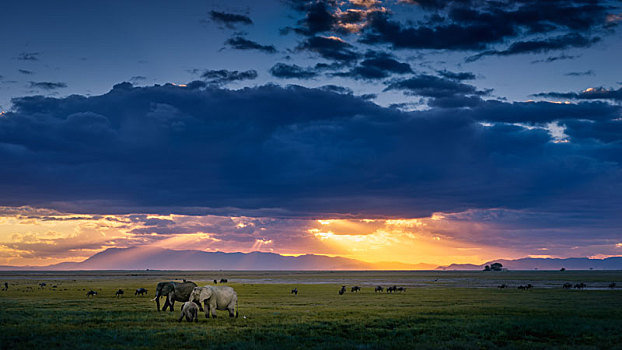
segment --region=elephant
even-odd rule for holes
[[[209,319],[210,312],[213,318],[217,318],[216,310],[229,310],[229,317],[238,317],[238,301],[237,294],[232,287],[226,286],[214,286],[208,285],[203,287],[195,287],[190,296],[190,301],[194,301],[200,305],[204,303],[205,316]]]
[[[174,302],[177,301],[184,302],[189,300],[190,295],[195,287],[198,287],[195,283],[190,281],[182,282],[176,282],[170,281],[168,282],[159,282],[156,287],[156,293],[154,299],[151,301],[155,301],[157,306],[157,310],[160,311],[160,304],[159,300],[161,296],[166,296],[165,302],[161,310],[166,312],[167,306],[171,312],[174,311]]]
[[[178,322],[181,322],[185,315],[187,321],[190,322],[194,320],[194,322],[198,322],[198,314],[199,308],[197,304],[192,301],[188,301],[183,304],[180,317],[179,316]]]

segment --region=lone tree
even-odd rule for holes
[[[490,266],[489,265],[485,265],[483,272],[484,271],[491,271]]]
[[[483,271],[502,271],[503,265],[500,263],[494,263],[490,265],[485,265],[485,267]]]

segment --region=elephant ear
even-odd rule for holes
[[[211,297],[213,293],[212,289],[208,287],[205,287],[201,289],[200,300],[203,301],[210,298]]]

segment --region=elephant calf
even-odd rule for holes
[[[181,314],[179,319],[178,320],[180,323],[185,315],[187,321],[189,322],[193,321],[198,322],[198,316],[199,308],[197,304],[192,301],[188,301],[183,304]]]
[[[208,286],[194,288],[190,296],[190,300],[204,305],[206,318],[209,318],[210,312],[213,318],[217,318],[216,310],[229,310],[229,317],[238,317],[237,306],[237,294],[232,287],[224,286],[212,286],[208,285]]]

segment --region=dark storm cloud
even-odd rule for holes
[[[240,50],[256,50],[261,51],[267,53],[275,53],[277,52],[276,48],[272,45],[262,45],[258,43],[239,36],[237,36],[226,40],[225,44],[235,49]]]
[[[537,60],[531,61],[532,64],[539,63],[551,63],[560,60],[567,60],[574,59],[580,57],[580,55],[571,55],[561,54],[563,55],[555,56],[551,56],[544,59]]]
[[[38,52],[21,52],[16,58],[16,59],[24,61],[38,61],[40,53]]]
[[[220,85],[225,84],[236,81],[252,80],[257,78],[257,72],[254,70],[240,71],[218,70],[206,70],[201,74],[201,78],[206,80],[210,84]]]
[[[19,69],[18,68],[18,72],[25,75],[30,75],[34,74],[34,72],[29,70]]]
[[[548,92],[535,94],[534,96],[541,97],[547,97],[567,99],[584,100],[605,100],[622,101],[622,88],[616,89],[618,90],[600,87],[596,88],[590,88],[580,92]]]
[[[405,74],[413,72],[409,64],[397,61],[390,55],[386,53],[377,53],[373,52],[367,54],[365,59],[360,62],[357,66],[346,72],[335,73],[334,75],[337,76],[351,77],[355,79],[365,79],[370,80],[387,78],[392,74]]]
[[[233,28],[236,24],[249,25],[253,24],[253,22],[248,16],[237,14],[228,13],[211,10],[209,14],[211,20],[224,24],[231,28]]]
[[[287,78],[306,79],[310,79],[318,76],[318,72],[311,68],[304,68],[294,64],[290,65],[282,63],[277,63],[270,69],[270,73],[274,76],[278,78],[289,79]]]
[[[33,89],[52,90],[54,90],[67,87],[67,84],[63,82],[35,82],[31,81],[30,83],[29,81],[29,87]]]
[[[333,37],[327,37],[315,36],[305,39],[298,47],[299,50],[305,50],[317,53],[322,57],[329,60],[334,60],[343,63],[351,63],[359,58],[359,54],[355,51],[353,46],[340,39]]]
[[[124,82],[105,95],[89,97],[74,95],[63,98],[26,97],[13,100],[13,110],[0,119],[0,180],[1,205],[31,205],[93,213],[136,212],[241,214],[314,217],[355,216],[359,217],[390,216],[415,217],[437,212],[456,212],[471,208],[534,208],[547,211],[576,212],[587,206],[608,213],[621,206],[622,190],[620,134],[611,127],[619,122],[620,107],[591,101],[578,104],[480,102],[469,108],[432,108],[426,111],[404,112],[379,106],[338,88],[312,89],[297,86],[283,87],[272,85],[232,90],[206,86],[185,87],[172,85],[136,87]],[[477,89],[454,82],[452,86],[445,82],[424,93],[438,99],[477,96]],[[511,123],[530,123],[541,125],[553,120],[570,126],[572,143],[556,143],[545,129],[516,126]],[[171,223],[138,218],[147,233],[171,229]],[[594,131],[590,135],[577,135],[582,129],[573,125],[587,118],[591,118]],[[599,143],[593,141],[599,132],[611,142]]]

